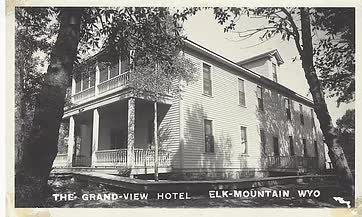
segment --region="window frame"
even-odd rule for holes
[[[258,110],[262,112],[264,112],[265,108],[264,110],[264,96],[263,98],[264,93],[264,89],[263,87],[258,85],[257,87],[257,91],[256,95],[257,95],[258,106]],[[259,98],[258,94],[259,95],[258,91],[260,90],[260,98]]]
[[[241,107],[242,106],[246,107],[246,100],[245,85],[245,80],[240,78],[239,77],[237,82],[238,94],[238,103]],[[243,102],[242,104],[240,100],[241,100],[240,94],[242,94],[243,98]],[[242,84],[242,89],[241,91],[240,85],[240,81]]]
[[[204,143],[204,153],[211,154],[215,153],[215,148],[214,133],[213,124],[213,120],[205,118],[204,117],[203,125]],[[206,123],[209,122],[210,124],[210,129],[211,135],[207,135],[206,132]],[[207,145],[208,140],[207,136],[211,136],[212,142],[211,144]]]
[[[295,156],[294,141],[293,136],[289,136],[289,146],[290,156]]]
[[[300,115],[299,113],[300,119],[301,126],[302,124],[304,126],[305,123],[304,120],[303,105],[301,104],[299,104],[299,111]]]
[[[212,76],[212,66],[209,64],[205,62],[202,62],[202,91],[203,95],[210,96],[214,95],[213,94],[213,90],[212,85],[213,87]],[[205,75],[204,66],[210,67],[209,68],[209,86],[210,90],[208,91],[211,93],[206,93],[205,88]]]
[[[286,111],[287,119],[287,120],[292,121],[291,109],[292,105],[291,107],[291,102],[290,98],[286,97],[285,96],[285,100],[284,102]]]
[[[303,149],[303,157],[308,157],[307,143],[305,138],[302,139]]]
[[[259,134],[260,132],[260,142],[262,149],[262,155],[265,156],[267,155],[266,150],[266,138],[265,131],[264,129],[260,129]]]
[[[248,140],[247,131],[247,127],[245,126],[240,126],[240,145],[242,142],[242,132],[244,129],[245,141],[245,147],[244,152],[240,153],[243,155],[248,155],[249,151],[248,153]]]
[[[272,63],[272,71],[273,81],[277,83],[278,82],[277,69],[277,64],[273,62]]]
[[[279,157],[280,155],[280,150],[279,137],[277,136],[273,136],[273,152],[274,156],[275,156]],[[277,144],[275,144],[275,141],[277,141]],[[277,149],[277,153],[276,151]]]

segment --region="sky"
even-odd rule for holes
[[[311,95],[308,92],[309,87],[304,76],[304,72],[302,68],[300,60],[292,61],[293,57],[299,57],[298,52],[293,41],[283,41],[278,35],[271,39],[263,42],[259,38],[259,36],[254,36],[246,40],[241,41],[237,33],[224,33],[223,27],[215,21],[212,11],[203,10],[188,18],[188,19],[184,24],[184,34],[191,40],[235,62],[245,59],[277,48],[285,63],[281,65],[278,74],[278,81],[283,85],[302,95],[311,99]],[[347,109],[353,109],[356,105],[353,103],[346,104],[342,103],[338,108],[335,98],[326,98],[328,108],[333,121],[335,121],[344,114]],[[239,20],[235,30],[244,31],[249,29],[253,29],[268,25],[264,18],[252,18],[244,17]]]

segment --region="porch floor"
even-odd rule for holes
[[[62,167],[57,167],[52,170],[52,173],[55,174],[72,173],[76,173],[93,172],[101,174],[118,174],[118,169],[115,167],[66,167],[60,168]],[[154,174],[154,168],[152,167],[134,167],[133,169],[132,167],[131,175],[135,175]],[[158,173],[167,173],[171,172],[171,167],[160,167],[162,168],[158,168]]]
[[[274,177],[254,178],[250,178],[231,180],[223,180],[183,181],[161,180],[157,182],[149,180],[144,180],[131,178],[95,172],[78,171],[80,172],[70,172],[78,180],[88,181],[126,189],[128,190],[142,192],[183,192],[188,191],[199,192],[203,191],[208,192],[209,190],[236,189],[251,188],[265,186],[271,186],[281,184],[285,184],[303,182],[317,182],[323,180],[334,180],[336,175],[314,175],[294,176]]]

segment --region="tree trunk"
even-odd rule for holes
[[[337,131],[333,124],[331,117],[330,117],[326,102],[325,101],[324,94],[319,80],[317,76],[315,68],[313,64],[313,49],[311,31],[310,25],[309,8],[301,8],[301,17],[302,37],[303,47],[301,55],[302,59],[302,66],[304,70],[306,78],[310,88],[314,103],[314,109],[320,124],[321,129],[324,136],[325,142],[327,144],[329,151],[329,155],[335,170],[336,174],[340,180],[342,185],[350,190],[354,190],[353,176],[349,168],[342,148],[337,138]]]
[[[74,63],[77,55],[77,49],[80,37],[80,26],[82,10],[79,8],[62,8],[59,17],[60,25],[56,42],[52,49],[50,61],[44,83],[40,92],[34,115],[33,124],[30,135],[24,139],[22,146],[23,154],[20,165],[20,169],[16,172],[15,183],[16,188],[15,201],[16,207],[36,207],[43,206],[44,199],[48,195],[47,186],[47,182],[57,151],[58,132],[64,111],[64,107],[66,90],[70,82]]]

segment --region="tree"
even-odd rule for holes
[[[16,198],[15,202],[17,207],[27,207],[42,206],[45,198],[49,195],[47,188],[47,182],[57,150],[57,144],[59,129],[62,118],[66,92],[71,80],[75,63],[82,62],[78,54],[85,56],[86,51],[102,44],[102,37],[106,37],[103,48],[107,49],[113,47],[117,52],[137,49],[134,61],[143,63],[145,65],[155,60],[172,67],[172,54],[176,54],[181,47],[183,42],[176,22],[172,22],[174,27],[171,32],[167,32],[164,24],[171,16],[168,8],[48,8],[44,11],[38,8],[17,8],[20,10],[24,10],[30,13],[40,10],[37,17],[29,20],[28,27],[40,26],[53,22],[47,18],[47,12],[52,11],[56,16],[58,24],[56,43],[51,46],[49,65],[39,92],[35,106],[33,122],[30,132],[21,143],[23,154],[19,161],[15,179]],[[19,13],[18,20],[25,19],[26,15]]]
[[[344,152],[347,157],[347,160],[350,168],[353,170],[355,169],[354,160],[355,162],[355,109],[351,109],[353,110],[347,110],[345,114],[340,118],[336,121],[337,128],[338,132],[338,139],[341,144],[343,144],[343,148]]]
[[[325,62],[330,60],[317,56],[326,53],[330,54],[324,57],[329,57],[338,49],[330,50],[326,49],[321,40],[320,45],[315,48],[313,44],[311,25],[317,30],[327,31],[326,35],[330,35],[339,36],[342,40],[341,42],[334,42],[341,46],[340,43],[348,43],[343,40],[350,40],[350,45],[344,47],[343,54],[341,54],[348,63],[340,65],[338,61],[339,55],[333,56],[331,66],[336,66],[343,67],[343,71],[349,73],[344,73],[350,82],[347,89],[339,88],[328,86],[332,83],[336,85],[343,85],[345,82],[336,82],[336,78],[325,82],[327,88],[338,93],[340,97],[338,100],[348,102],[354,99],[354,67],[349,65],[354,65],[354,25],[348,25],[349,30],[346,34],[339,21],[339,25],[330,25],[336,17],[342,17],[334,10],[318,10],[307,8],[214,8],[215,19],[221,24],[226,25],[223,31],[234,31],[238,20],[244,15],[264,18],[268,20],[269,25],[250,30],[236,32],[243,38],[249,38],[258,33],[262,33],[261,39],[266,40],[278,34],[281,35],[282,40],[293,40],[300,56],[302,67],[312,95],[314,103],[314,110],[320,123],[320,127],[329,150],[329,155],[338,177],[344,187],[354,190],[353,177],[349,168],[341,145],[338,139],[337,131],[331,119],[325,99],[325,93],[321,82],[317,74],[317,68],[315,63]],[[333,77],[333,74],[326,70],[322,72],[325,78]],[[323,17],[323,14],[329,14],[329,17]],[[316,61],[312,58],[316,57],[321,58]],[[187,10],[184,14],[190,14]],[[300,20],[300,24],[298,26],[298,20]]]

